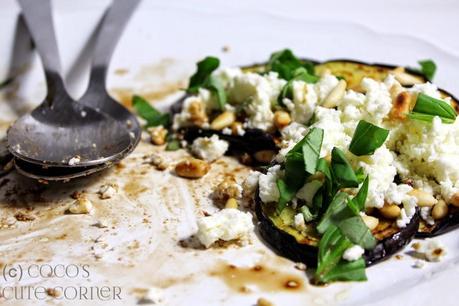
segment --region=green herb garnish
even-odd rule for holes
[[[415,69],[415,71],[417,71],[421,73],[430,81],[432,81],[434,77],[437,67],[435,63],[435,62],[430,59],[425,59],[427,60],[422,60],[418,61],[419,65],[420,65],[420,69]]]
[[[423,121],[427,122],[431,122],[435,116],[439,116],[444,123],[453,123],[455,120],[457,115],[453,107],[446,102],[429,96],[422,93],[420,93],[417,98],[416,103],[412,111],[408,116],[411,119]]]
[[[355,131],[351,142],[349,147],[349,151],[358,156],[364,155],[368,155],[373,154],[375,150],[379,148],[385,141],[389,133],[389,130],[381,128],[366,121],[360,120]]]
[[[294,55],[292,51],[288,49],[283,50],[279,51],[272,54],[267,64],[267,71],[273,71],[278,73],[280,78],[282,78],[288,81],[292,79],[295,75],[295,71],[299,68],[304,68],[309,75],[315,75],[314,70],[314,65],[312,62],[300,60]]]
[[[174,134],[168,133],[166,140],[167,144],[165,150],[168,151],[175,151],[180,149],[181,147],[180,141],[176,138]]]
[[[282,89],[278,98],[278,103],[283,106],[283,100],[284,98],[293,99],[293,82],[296,81],[303,81],[307,83],[316,83],[319,79],[320,78],[316,76],[309,73],[308,70],[303,67],[300,67],[295,70],[293,74],[293,78],[286,83]]]
[[[209,90],[215,96],[220,110],[223,110],[226,103],[227,98],[226,93],[220,81],[216,78],[212,76],[212,72],[216,70],[219,66],[220,62],[218,58],[209,56],[197,63],[197,71],[191,76],[189,84],[187,91],[189,93],[195,94],[199,92],[199,88],[204,88]]]
[[[357,187],[359,186],[359,182],[357,177],[354,171],[349,163],[346,158],[343,151],[335,147],[332,151],[332,162],[331,167],[333,175],[333,179],[338,189],[342,188]]]
[[[170,124],[171,120],[169,113],[162,113],[148,103],[145,99],[139,96],[135,95],[134,94],[132,103],[134,108],[139,116],[147,121],[146,127],[150,127],[162,125],[166,127]]]

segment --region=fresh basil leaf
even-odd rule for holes
[[[332,191],[332,180],[333,182],[332,173],[330,167],[328,163],[324,158],[320,158],[318,161],[317,166],[317,171],[323,173],[325,177],[325,185],[327,189],[327,191],[331,193]]]
[[[323,186],[319,188],[319,189],[314,196],[312,202],[312,209],[314,213],[315,217],[317,217],[322,208],[324,201],[324,194],[323,196],[324,191],[324,187]]]
[[[425,59],[427,60],[422,60],[418,61],[419,64],[421,68],[420,71],[429,81],[432,81],[434,77],[437,67],[435,63],[435,62],[430,59]]]
[[[360,120],[355,131],[351,142],[349,147],[349,151],[358,156],[365,155],[373,154],[375,150],[381,146],[385,141],[389,133],[389,130],[381,128],[368,122],[364,120]]]
[[[220,64],[220,60],[215,57],[208,56],[202,60],[197,63],[197,71],[191,76],[189,84],[187,91],[189,93],[198,93],[199,88],[203,87],[207,84],[212,72],[218,68]]]
[[[361,183],[365,180],[366,176],[364,172],[364,169],[361,167],[355,171],[355,174],[357,178],[359,183]]]
[[[215,96],[220,110],[224,110],[224,107],[226,103],[227,99],[226,93],[224,89],[223,85],[220,80],[214,77],[210,76],[210,77],[207,84],[205,84],[205,87],[212,92]]]
[[[357,187],[360,185],[354,171],[349,163],[346,158],[343,151],[336,147],[334,147],[332,151],[332,157],[331,168],[332,170],[334,183],[337,185],[338,189],[342,188]]]
[[[423,114],[414,112],[412,112],[407,115],[409,119],[421,121],[428,123],[432,123],[433,119],[437,116],[427,114]],[[449,124],[454,123],[455,120],[441,117],[439,117],[442,121],[444,123]]]
[[[302,143],[302,150],[304,162],[305,171],[310,174],[315,174],[317,170],[317,166],[319,158],[323,140],[324,133],[323,129],[317,128],[312,128],[308,133],[303,139],[300,143]]]
[[[433,117],[436,116],[440,117],[445,123],[450,123],[455,121],[457,115],[453,107],[446,102],[429,96],[422,93],[420,93],[417,98],[416,103],[412,111],[408,116],[413,119],[420,120],[428,122],[432,122]]]
[[[344,209],[347,205],[347,203],[346,203],[349,198],[348,194],[343,192],[338,192],[334,197],[327,208],[320,221],[316,228],[318,232],[322,234],[326,232],[330,225],[332,225],[333,221],[332,222],[332,217],[337,214]]]
[[[327,274],[321,275],[320,279],[322,283],[328,283],[336,281],[363,281],[367,280],[365,269],[366,266],[364,258],[359,259],[354,261],[348,262],[342,259],[333,269],[329,270]]]
[[[300,208],[300,212],[301,212],[304,218],[305,222],[310,222],[316,218],[317,216],[317,215],[312,213],[308,206],[305,205]]]
[[[278,73],[280,78],[282,78],[288,81],[292,79],[297,68],[305,68],[310,75],[314,75],[314,64],[308,61],[303,61],[299,59],[294,55],[292,51],[288,49],[283,50],[279,51],[272,54],[267,64],[267,71],[273,71]]]
[[[314,277],[315,282],[319,283],[323,283],[327,282],[327,275],[332,272],[342,259],[342,255],[344,254],[345,250],[352,246],[352,242],[343,235],[339,229],[335,225],[330,225],[324,234],[321,239],[319,243],[318,260],[318,265]]]
[[[149,104],[146,100],[139,96],[134,95],[132,104],[138,115],[147,121],[146,127],[150,127],[162,125],[166,127],[170,124],[171,119],[169,113],[162,113]]]
[[[333,220],[335,225],[339,228],[342,234],[346,237],[354,244],[360,245],[363,248],[367,250],[372,250],[376,245],[376,240],[367,226],[364,222],[360,215],[357,215],[352,217],[339,220]]]
[[[365,204],[368,192],[369,182],[369,176],[366,176],[365,180],[363,182],[362,186],[361,186],[359,191],[355,197],[353,198],[353,202],[356,204],[359,209],[359,211],[361,211],[365,208]]]
[[[283,179],[278,179],[276,182],[277,187],[279,191],[279,198],[277,206],[277,212],[280,213],[287,205],[287,203],[291,201],[295,195],[297,191],[297,189],[293,187],[288,185]]]

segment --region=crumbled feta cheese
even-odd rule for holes
[[[432,208],[430,207],[421,207],[420,210],[420,215],[423,220],[429,225],[433,225],[435,224],[435,220],[432,218],[431,214]]]
[[[210,138],[206,137],[200,137],[195,139],[191,147],[191,152],[199,158],[208,161],[213,161],[219,158],[224,155],[227,150],[229,146],[228,142],[224,140],[220,140],[217,135],[212,135]]]
[[[249,212],[245,213],[236,209],[230,208],[226,208],[210,216],[200,218],[198,221],[198,229],[197,236],[200,242],[207,248],[217,241],[220,240],[228,241],[240,239],[247,239],[254,227],[252,220],[252,216]]]
[[[301,124],[293,122],[282,129],[281,132],[282,140],[280,144],[280,149],[278,153],[275,158],[277,162],[283,162],[287,154],[300,140],[304,138],[308,131],[308,128]]]
[[[247,177],[244,181],[242,185],[243,190],[243,194],[247,197],[250,197],[254,195],[256,190],[258,186],[259,177],[261,173],[256,171],[250,171],[249,175]]]
[[[441,94],[438,90],[437,86],[436,85],[429,82],[422,84],[416,84],[411,87],[408,91],[416,93],[423,93],[427,95],[437,99],[441,99]]]
[[[305,82],[301,81],[292,81],[293,97],[293,101],[287,98],[283,101],[289,111],[293,121],[304,124],[308,123],[312,117],[318,100],[316,91],[313,84],[309,84]]]
[[[353,246],[347,249],[346,250],[343,255],[342,258],[347,261],[354,261],[360,259],[364,253],[364,249],[361,246],[357,245],[353,245]]]
[[[279,201],[279,192],[276,181],[283,176],[284,172],[279,164],[269,168],[267,174],[260,174],[259,179],[259,194],[260,198],[264,203],[275,202]]]
[[[398,185],[394,183],[391,183],[385,193],[385,199],[386,199],[388,203],[395,204],[401,204],[403,200],[407,197],[409,192],[413,190],[411,186],[406,184],[402,184]]]
[[[79,157],[78,155],[73,157],[68,161],[68,165],[73,166],[79,164],[81,160],[80,155]]]
[[[84,197],[80,197],[69,207],[68,212],[72,214],[92,214],[93,210],[93,206],[91,201]]]
[[[322,107],[318,106],[315,112],[314,122],[311,127],[320,128],[324,130],[324,136],[321,151],[321,157],[328,155],[335,146],[341,149],[347,149],[348,146],[351,140],[351,137],[345,134],[343,126],[340,121],[341,111]]]
[[[294,226],[297,230],[302,231],[306,229],[306,226],[303,214],[301,213],[299,213],[294,216]]]
[[[432,262],[437,262],[443,259],[443,258],[446,254],[446,250],[442,243],[436,239],[426,239],[422,245],[416,251],[424,256],[425,256],[426,260]]]
[[[105,184],[101,186],[98,193],[99,193],[99,197],[102,199],[108,199],[113,197],[118,191],[118,187],[116,184],[112,183],[108,184]]]
[[[298,191],[296,195],[297,198],[305,200],[307,204],[311,204],[316,193],[322,185],[322,182],[318,180],[313,180],[309,182],[308,182],[300,189]]]
[[[319,81],[315,84],[315,88],[319,101],[323,101],[329,94],[338,84],[339,80],[334,76],[330,74],[325,74],[327,75],[322,76]]]
[[[363,78],[361,84],[362,88],[366,91],[366,99],[363,110],[365,111],[365,119],[376,124],[380,124],[382,121],[389,113],[392,108],[392,100],[390,94],[389,89],[384,82],[379,82],[369,78]]]
[[[407,196],[402,200],[403,206],[403,207],[400,212],[400,215],[396,221],[396,223],[399,228],[403,228],[407,226],[416,212],[417,203],[417,199],[415,197],[411,196]]]
[[[224,128],[221,132],[222,132],[222,134],[226,135],[230,135],[232,134],[232,130],[229,128],[228,127]]]
[[[244,136],[246,132],[245,131],[243,127],[241,127],[243,126],[239,124],[237,125],[236,126],[236,134],[239,136]]]
[[[197,96],[192,96],[188,97],[184,100],[181,112],[175,115],[173,121],[172,127],[176,130],[183,127],[191,126],[195,125],[204,128],[208,128],[208,118],[207,113],[215,109],[217,104],[214,100],[210,91],[200,88]]]

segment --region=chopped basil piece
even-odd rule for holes
[[[321,128],[312,128],[309,132],[305,137],[300,143],[302,143],[302,150],[304,162],[305,171],[311,175],[316,173],[317,169],[318,159],[319,161],[320,152],[322,145],[323,138],[324,132]]]
[[[211,75],[219,66],[220,62],[218,58],[212,57],[206,57],[206,58],[197,63],[197,70],[194,75],[191,76],[187,92],[195,94],[199,92],[199,88],[204,88],[209,90],[215,96],[220,110],[223,110],[227,99],[225,91],[220,81],[216,78]]]
[[[419,120],[427,122],[432,122],[433,118],[436,116],[440,117],[444,123],[453,123],[455,120],[457,115],[453,107],[446,102],[429,96],[422,93],[420,93],[417,98],[416,103],[412,111],[408,116],[412,119]]]
[[[320,282],[325,283],[336,281],[363,281],[367,280],[365,269],[366,266],[364,258],[359,259],[354,261],[348,262],[342,259],[333,269],[329,270],[327,274],[322,274],[320,278]]]
[[[272,54],[269,61],[267,65],[267,71],[273,71],[278,73],[280,78],[282,78],[288,81],[292,79],[295,75],[295,71],[299,68],[305,68],[310,75],[314,75],[314,64],[308,61],[303,61],[299,59],[294,55],[292,51],[288,49],[283,50],[279,51]]]
[[[167,141],[167,144],[165,150],[168,151],[175,151],[181,148],[180,141],[174,138]]]
[[[296,193],[298,189],[295,188],[290,186],[282,179],[278,179],[276,182],[278,190],[279,190],[279,198],[277,206],[277,210],[280,214],[282,211],[286,206],[288,202],[292,200]]]
[[[354,196],[353,201],[357,206],[360,211],[364,209],[365,208],[365,204],[368,192],[369,182],[369,176],[367,176],[364,181],[359,191],[355,197]]]
[[[327,230],[322,237],[319,243],[318,260],[318,265],[314,277],[315,282],[320,283],[324,283],[330,281],[329,274],[333,273],[333,271],[342,260],[342,257],[345,251],[352,246],[352,242],[344,236],[338,228],[334,225],[330,225]]]
[[[418,61],[418,62],[420,66],[421,67],[419,72],[420,72],[430,81],[432,81],[434,77],[437,68],[436,63],[429,59],[425,59],[427,60],[422,60]]]
[[[332,223],[332,217],[337,214],[345,208],[347,204],[346,203],[349,198],[348,194],[343,192],[340,192],[335,195],[333,199],[330,203],[327,209],[323,215],[322,218],[316,228],[318,232],[322,234],[325,233]]]
[[[146,127],[150,127],[162,125],[166,127],[170,124],[171,119],[169,113],[162,113],[152,106],[143,98],[134,94],[132,103],[134,108],[139,116],[147,121]]]
[[[358,156],[366,155],[370,155],[384,143],[389,133],[389,130],[381,128],[368,122],[364,120],[360,120],[355,131],[351,142],[349,147],[349,151]]]
[[[355,216],[338,221],[338,219],[335,224],[341,231],[345,237],[346,237],[354,244],[360,245],[363,249],[372,250],[376,245],[376,240],[367,226],[364,222],[360,215],[355,215]]]
[[[332,160],[331,167],[334,182],[339,190],[341,188],[358,187],[359,183],[355,173],[351,166],[347,160],[343,151],[336,147],[332,151]]]

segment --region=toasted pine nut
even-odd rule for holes
[[[340,80],[337,85],[327,96],[322,104],[323,107],[330,108],[336,107],[341,101],[344,95],[346,90],[347,84],[345,80]]]
[[[225,208],[233,208],[237,209],[238,207],[238,203],[236,199],[234,198],[229,198],[226,203],[225,206]]]
[[[406,86],[406,85],[410,85],[423,83],[424,82],[420,78],[410,74],[406,72],[404,67],[398,67],[391,71],[391,72],[394,76],[396,80],[400,82],[402,86],[403,85]]]
[[[274,113],[274,125],[279,129],[281,129],[286,126],[290,124],[291,120],[290,114],[284,111],[279,110]]]
[[[156,127],[151,127],[146,130],[149,132],[151,138],[151,142],[156,145],[162,145],[165,143],[167,134],[167,130],[161,125]]]
[[[438,200],[437,200],[430,194],[422,190],[418,189],[413,189],[413,190],[408,193],[408,194],[417,198],[417,202],[418,206],[423,207],[431,207],[436,204],[437,204]]]
[[[258,162],[263,163],[267,163],[271,162],[275,155],[276,154],[275,151],[271,150],[263,150],[256,152],[254,155],[254,157]]]
[[[205,106],[203,102],[199,100],[194,100],[196,101],[192,101],[188,107],[188,112],[190,115],[190,121],[194,124],[198,126],[201,126],[208,122],[208,118],[205,110]]]
[[[210,165],[206,162],[205,161],[193,158],[190,158],[183,160],[178,163],[175,168],[176,174],[179,176],[189,178],[199,178],[205,175],[210,169]]]
[[[223,181],[217,185],[214,191],[214,199],[222,203],[225,203],[228,199],[233,198],[237,199],[241,197],[242,193],[242,188],[236,181],[234,177],[225,177]]]
[[[221,130],[225,128],[225,127],[229,127],[236,119],[234,112],[226,111],[216,117],[211,123],[210,128],[216,130]]]
[[[400,215],[401,209],[396,205],[390,204],[386,204],[381,208],[379,210],[382,216],[388,219],[395,219],[399,217]]]
[[[391,86],[389,90],[392,100],[393,100],[404,90],[400,83],[396,82]]]
[[[392,106],[392,108],[389,116],[393,119],[401,119],[401,120],[405,119],[407,114],[409,113],[412,99],[413,96],[408,92],[405,91],[400,93],[393,99]]]
[[[379,223],[379,219],[375,217],[366,215],[363,215],[361,216],[364,222],[370,230],[374,230],[377,226]]]
[[[259,298],[257,301],[257,306],[272,306],[275,305],[266,299],[264,298]]]
[[[93,210],[93,206],[91,201],[90,201],[85,197],[80,197],[69,207],[68,212],[72,214],[91,214]]]
[[[448,213],[448,207],[445,201],[441,200],[439,200],[437,204],[434,205],[431,213],[434,220],[438,220],[444,218]]]
[[[449,201],[450,204],[456,207],[459,207],[459,193],[455,193],[451,198]]]

